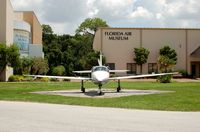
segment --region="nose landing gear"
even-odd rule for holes
[[[102,84],[97,85],[99,86],[98,93],[98,95],[102,95],[102,90],[101,92]]]

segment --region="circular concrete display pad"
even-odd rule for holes
[[[61,90],[57,91],[47,91],[33,92],[31,93],[40,94],[57,95],[65,96],[76,97],[86,97],[91,98],[89,97],[96,98],[108,98],[121,97],[125,96],[140,95],[155,94],[166,93],[173,92],[171,91],[166,91],[150,90],[129,90],[123,89],[120,93],[116,92],[116,90],[112,89],[103,89],[102,92],[103,92],[102,95],[98,95],[97,90],[98,89],[87,89],[85,93],[80,92],[80,90],[65,90],[59,91]]]

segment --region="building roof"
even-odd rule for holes
[[[124,27],[98,27],[101,29],[129,29],[142,30],[140,29],[145,30],[200,30],[200,28],[177,28],[163,27],[164,28],[158,27],[129,27],[131,28],[127,27],[128,28]]]
[[[195,50],[191,53],[192,58],[193,57],[200,57],[200,46]]]

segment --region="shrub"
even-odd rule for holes
[[[36,57],[34,58],[33,59],[33,64],[31,68],[31,73],[35,75],[46,74],[48,71],[49,70],[48,61],[40,57]]]
[[[65,67],[61,65],[60,66],[54,67],[52,73],[54,75],[55,75],[59,76],[64,75],[65,71]]]
[[[172,75],[165,75],[164,76],[160,76],[156,79],[161,83],[170,83],[172,78]]]
[[[45,82],[49,82],[49,78],[45,77],[43,78],[41,78],[40,81]]]
[[[51,78],[50,81],[55,82],[59,82],[59,80],[55,78]]]
[[[17,75],[13,75],[9,77],[8,81],[11,82],[19,82],[24,81],[24,77],[22,76]]]
[[[179,70],[179,73],[184,77],[188,77],[189,74],[188,73],[186,70]]]
[[[34,81],[39,82],[48,82],[50,79],[46,77],[43,78],[42,76],[42,78],[38,78],[34,79]]]

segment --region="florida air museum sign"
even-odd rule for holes
[[[132,32],[127,32],[123,31],[125,32],[104,32],[104,34],[108,39],[109,40],[129,40],[129,36],[130,38],[132,36]]]

